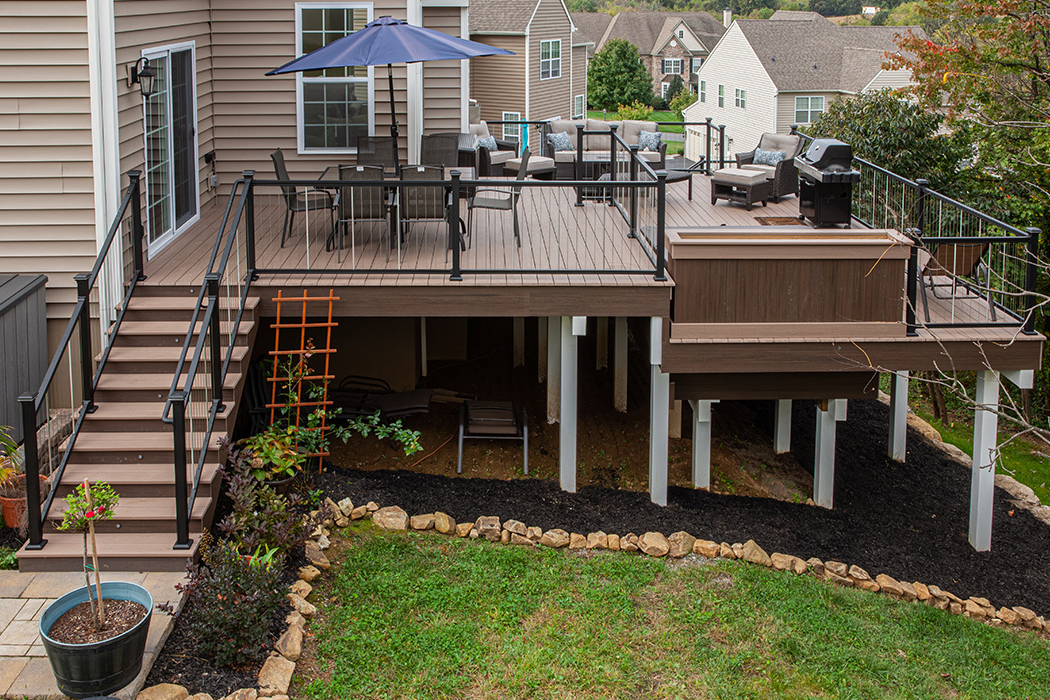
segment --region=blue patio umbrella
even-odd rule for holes
[[[265,75],[275,75],[340,67],[387,65],[391,113],[391,134],[394,139],[395,162],[397,150],[398,125],[394,117],[395,111],[392,71],[392,63],[410,63],[434,60],[457,60],[490,55],[514,55],[511,51],[456,37],[434,30],[410,24],[405,21],[388,16],[384,16],[370,22],[363,28],[270,71]]]

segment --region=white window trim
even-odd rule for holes
[[[586,97],[583,93],[574,97],[573,112],[573,118],[586,116]],[[577,104],[579,104],[581,108],[577,109]]]
[[[702,103],[706,103],[706,93],[707,95],[706,86],[706,80],[700,80],[698,88],[698,101]]]
[[[718,108],[724,108],[724,85],[720,84],[719,83],[717,92],[718,96]]]
[[[296,116],[297,150],[299,155],[314,154],[357,154],[357,148],[305,148],[303,97],[303,72],[296,72]],[[368,22],[372,21],[374,10],[372,3],[366,2],[327,3],[323,2],[304,2],[295,4],[295,53],[297,58],[302,55],[302,9],[366,9]],[[367,69],[368,111],[368,135],[375,135],[375,107],[374,68],[370,66]],[[327,79],[333,82],[346,82],[346,79]]]
[[[691,72],[695,74],[699,72],[699,70],[703,63],[703,57],[690,57],[690,64]]]
[[[669,82],[661,82],[661,99],[665,99],[666,97],[669,86]]]
[[[195,170],[196,174],[193,179],[196,202],[196,213],[181,226],[174,228],[172,232],[149,244],[149,207],[145,196],[142,197],[143,218],[147,232],[145,236],[147,244],[146,253],[147,259],[151,259],[185,231],[200,220],[201,212],[200,162],[199,151],[199,121],[198,98],[199,83],[196,74],[197,66],[195,41],[190,41],[163,45],[141,50],[140,56],[149,59],[176,51],[191,50],[191,62],[194,68],[194,86],[192,112],[194,116],[194,132],[193,141]],[[141,98],[143,131],[142,138],[144,155],[148,147],[148,135],[146,129],[146,100]],[[143,160],[143,180],[139,192],[148,193],[148,170],[145,166],[145,154]],[[168,148],[168,163],[173,161],[173,144],[169,139]],[[168,107],[170,113],[170,82],[171,78],[169,72],[169,103]],[[170,205],[174,206],[174,197]]]
[[[681,58],[663,58],[662,72],[666,75],[671,74],[681,74],[681,71],[683,63]],[[677,70],[668,70],[670,63],[673,69],[675,63],[677,63]]]
[[[734,103],[737,108],[746,109],[746,90],[738,88],[735,90]]]
[[[556,79],[562,77],[561,66],[561,39],[555,39],[551,40],[540,40],[540,80],[546,80]],[[549,54],[551,57],[547,59],[542,58],[544,44],[550,44],[550,49]],[[543,65],[545,60],[550,63],[549,69],[550,75],[543,77]],[[557,63],[557,75],[553,75],[553,71],[555,60]],[[554,58],[554,46],[557,45],[558,57]]]
[[[513,125],[513,128],[517,130],[515,134],[507,134],[508,124],[502,124],[502,136],[503,140],[512,141],[517,144],[521,144],[520,124]],[[507,122],[512,121],[516,121],[520,122],[522,119],[520,112],[507,112],[505,111],[501,113],[501,121]]]
[[[822,99],[820,114],[824,113],[827,103],[826,97],[819,95],[800,95],[795,97],[794,121],[799,124],[809,124],[813,123],[812,117],[813,113],[812,104],[812,99],[817,98]],[[807,99],[809,107],[805,110],[800,110],[798,106],[798,99]],[[806,111],[809,119],[808,121],[798,121],[797,116],[799,111]]]

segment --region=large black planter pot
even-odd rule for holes
[[[88,600],[87,588],[82,587],[64,595],[47,607],[41,617],[39,625],[41,637],[60,691],[73,698],[86,698],[108,695],[128,685],[140,672],[153,606],[153,598],[146,589],[136,584],[125,582],[103,582],[101,586],[103,600],[129,600],[145,606],[146,616],[131,629],[104,641],[87,644],[65,644],[52,639],[47,635],[53,624],[67,611]]]

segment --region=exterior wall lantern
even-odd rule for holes
[[[147,99],[153,94],[156,74],[155,70],[149,65],[149,61],[146,57],[142,57],[129,67],[128,87],[138,84],[143,98]]]

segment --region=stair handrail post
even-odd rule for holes
[[[244,170],[241,175],[244,179],[246,191],[245,210],[244,214],[245,218],[246,256],[249,279],[253,281],[258,278],[255,272],[256,266],[255,226],[254,205],[254,170]]]
[[[90,320],[90,289],[88,285],[90,280],[90,273],[79,273],[74,276],[78,298],[77,305],[79,338],[81,386],[84,405],[84,410],[89,413],[93,413],[96,408],[94,402],[93,355]]]
[[[711,153],[713,117],[705,117],[705,130],[706,129],[704,154],[705,160],[705,169],[707,177],[713,174],[712,168]]]
[[[24,394],[17,397],[21,407],[23,430],[24,471],[26,491],[28,527],[28,540],[25,546],[26,550],[41,550],[47,542],[42,536],[41,509],[39,479],[39,455],[37,437],[37,404],[35,395]]]
[[[637,238],[637,217],[639,197],[639,187],[633,186],[630,191],[630,227],[629,238]],[[636,144],[629,145],[630,153],[629,178],[632,183],[639,182],[638,169],[638,163],[640,146]]]
[[[1026,276],[1026,304],[1027,308],[1023,333],[1029,335],[1035,334],[1035,311],[1039,303],[1036,292],[1038,273],[1039,239],[1042,229],[1034,227],[1029,227],[1025,229],[1028,236],[1027,245]]]
[[[578,123],[576,126],[577,130],[577,147],[576,154],[574,158],[574,179],[579,182],[583,180],[583,165],[582,160],[584,152],[583,148],[584,144],[584,134],[585,124]],[[578,207],[583,207],[583,189],[580,187],[576,187],[577,197],[575,205]]]
[[[448,237],[448,244],[451,248],[452,254],[452,268],[450,280],[455,281],[462,281],[461,262],[461,242],[459,234],[459,225],[460,219],[459,210],[461,170],[452,170],[447,213]]]
[[[920,178],[916,180],[918,198],[916,206],[916,227],[921,235],[926,231],[925,223],[927,203],[927,194],[929,182],[925,179]]]
[[[617,154],[616,147],[617,139],[616,135],[618,124],[609,124],[610,138],[610,147],[609,151],[610,157],[609,171],[610,175],[610,184],[607,198],[609,206],[615,206],[615,189],[613,184],[617,179]]]
[[[717,126],[719,134],[719,162],[720,168],[724,168],[726,160],[725,155],[726,142],[725,137],[725,133],[726,125],[721,124]]]
[[[905,234],[912,241],[907,265],[906,282],[906,304],[905,315],[907,335],[912,337],[917,336],[916,310],[919,275],[918,252],[922,244],[921,237],[921,229],[905,229]]]
[[[208,309],[210,310],[209,327],[207,331],[210,335],[209,343],[210,353],[210,369],[213,397],[218,412],[224,411],[225,406],[222,401],[223,383],[221,354],[220,317],[218,308],[219,302],[219,291],[220,277],[219,273],[212,272],[205,275],[208,299]],[[192,389],[191,385],[186,389]]]
[[[186,435],[185,430],[185,417],[188,392],[179,390],[171,393],[170,397],[172,408],[173,432],[174,478],[176,525],[176,541],[172,549],[179,550],[185,550],[191,548],[192,542],[189,536],[189,518],[188,493],[186,473],[187,467]]]
[[[131,234],[134,269],[133,278],[140,281],[145,280],[143,246],[144,231],[141,207],[141,170],[132,170],[128,172],[129,184],[128,188],[131,194],[130,200],[132,217],[132,229]]]
[[[659,170],[656,172],[657,198],[656,249],[656,264],[654,280],[659,281],[666,281],[665,268],[665,231],[666,209],[666,186],[667,170]]]

